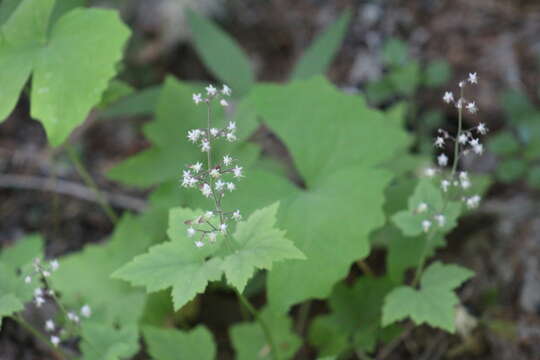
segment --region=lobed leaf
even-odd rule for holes
[[[148,347],[148,351],[152,358],[158,360],[182,360],[186,359],[209,360],[215,359],[216,355],[216,347],[211,334],[204,326],[198,326],[188,332],[169,329],[162,329],[151,327],[147,327],[143,329],[144,338]]]

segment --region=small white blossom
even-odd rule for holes
[[[232,162],[232,157],[228,156],[230,155],[225,155],[223,158],[223,164],[226,166],[230,165]]]
[[[455,105],[457,109],[461,109],[463,106],[463,99],[459,99],[455,104]]]
[[[80,311],[81,315],[87,318],[89,318],[91,315],[92,314],[91,309],[89,305],[85,304],[81,309]]]
[[[462,88],[465,86],[465,81],[460,81],[458,84],[459,87]]]
[[[199,93],[194,93],[192,97],[194,102],[195,102],[196,106],[197,105],[204,100],[202,100],[202,95]]]
[[[227,107],[229,105],[227,101],[225,99],[221,99],[220,101],[220,105],[224,107]]]
[[[211,128],[210,130],[210,134],[215,137],[219,134],[219,130],[216,128]]]
[[[426,168],[424,173],[427,177],[431,177],[435,176],[436,172],[436,170],[432,168]]]
[[[206,183],[202,186],[201,190],[202,194],[206,197],[210,197],[212,194],[212,190],[210,186]]]
[[[446,91],[443,97],[443,101],[447,103],[453,102],[454,101],[454,97],[452,92],[450,92]]]
[[[476,105],[475,102],[471,102],[466,105],[467,110],[471,113],[474,114],[478,111],[478,109]]]
[[[45,326],[46,331],[54,331],[55,329],[55,325],[53,321],[53,320],[50,319],[46,321]]]
[[[217,93],[217,89],[211,84],[209,85],[208,85],[205,89],[208,95],[213,96]]]
[[[60,342],[60,338],[57,336],[51,336],[50,339],[51,343],[55,346],[58,346]]]
[[[421,226],[422,224],[423,231],[427,233],[429,230],[432,224],[431,223],[429,220],[424,220],[423,222],[422,220]]]
[[[234,134],[235,133],[229,132],[231,133],[227,133],[226,136],[227,141],[232,142],[236,141],[237,138],[236,137]]]
[[[206,211],[204,215],[204,216],[207,220],[212,218],[214,215],[215,214],[211,211]]]
[[[191,167],[192,170],[196,173],[198,173],[202,168],[203,164],[200,162],[196,162],[198,163],[193,164]]]
[[[444,143],[444,139],[441,137],[437,137],[434,143],[435,146],[441,148],[443,147]]]
[[[218,178],[221,175],[218,169],[216,168],[214,168],[210,170],[209,175],[214,178]]]
[[[36,296],[34,300],[36,307],[40,308],[45,302],[45,299],[43,297],[39,296]]]
[[[32,280],[31,276],[27,275],[24,279],[24,281],[26,284],[30,284]]]
[[[79,316],[72,312],[68,312],[67,315],[68,319],[76,323],[78,323],[80,320]]]
[[[227,85],[223,84],[223,86],[221,92],[223,95],[230,96],[231,94],[231,90]]]
[[[51,273],[48,271],[43,271],[42,273],[43,277],[50,277]]]
[[[234,121],[230,121],[227,127],[228,130],[231,131],[235,131],[236,129],[236,123]]]
[[[232,217],[233,219],[237,221],[241,220],[242,217],[239,210],[237,210],[233,212]]]
[[[481,155],[483,152],[483,146],[482,144],[478,144],[474,146],[473,145],[473,150],[477,155]]]
[[[199,138],[202,133],[199,129],[196,129],[188,131],[188,136],[187,136],[189,140],[193,143],[195,143]]]
[[[234,191],[236,187],[234,183],[230,182],[226,184],[227,188],[230,192]]]
[[[444,154],[440,154],[437,159],[438,163],[438,165],[442,167],[447,166],[448,162],[448,157],[443,153]]]
[[[476,72],[474,73],[469,73],[468,77],[468,81],[472,84],[477,84],[478,80],[477,74]]]
[[[47,291],[47,294],[52,297],[53,296],[55,296],[55,294],[54,290],[50,289]]]
[[[187,236],[189,237],[193,237],[195,235],[196,231],[193,227],[189,227],[187,230]]]
[[[438,214],[434,216],[434,218],[436,221],[439,227],[441,227],[445,226],[446,222],[446,220],[445,216],[441,214]]]
[[[207,140],[203,140],[201,144],[201,151],[204,152],[209,152],[210,150],[211,149],[210,144]]]
[[[479,195],[475,195],[469,198],[466,198],[466,203],[467,207],[471,209],[474,208],[478,207],[479,203],[481,199]]]
[[[469,188],[471,184],[469,180],[468,179],[466,180],[462,180],[460,183],[461,188],[466,189],[468,189]]]
[[[221,191],[224,187],[226,185],[222,180],[218,180],[217,182],[216,180],[215,186],[216,190]]]
[[[461,144],[466,144],[468,141],[468,137],[467,135],[462,133],[463,134],[460,134],[458,138],[458,142]]]
[[[476,129],[481,135],[483,135],[487,134],[488,130],[484,123],[479,123]]]
[[[450,187],[450,182],[447,180],[442,180],[441,183],[441,187],[444,192],[447,192],[449,185]]]
[[[242,167],[238,166],[235,166],[232,170],[235,178],[239,178],[243,176],[242,173]]]
[[[215,242],[217,237],[217,232],[211,232],[209,233],[208,234],[208,238],[211,242]]]
[[[56,260],[52,260],[50,263],[51,270],[54,272],[55,271],[59,268],[59,262],[55,259]]]
[[[464,180],[468,179],[468,173],[465,171],[461,171],[459,174],[459,176],[460,180]]]
[[[43,296],[43,292],[41,288],[36,288],[34,291],[34,296],[38,297]]]
[[[417,208],[417,212],[420,213],[421,213],[425,212],[428,208],[427,204],[422,202],[422,203],[419,204]]]
[[[195,241],[195,244],[197,248],[200,248],[204,246],[204,243],[201,241]]]
[[[220,225],[220,230],[222,233],[226,233],[228,225],[225,223],[224,223]]]

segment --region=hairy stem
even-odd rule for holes
[[[70,159],[75,166],[76,170],[83,180],[86,185],[90,188],[96,193],[96,197],[98,202],[114,225],[118,222],[118,217],[102,193],[90,174],[86,169],[83,164],[76,151],[71,145],[68,145],[66,149],[67,149],[68,155]]]

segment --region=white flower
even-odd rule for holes
[[[220,176],[221,175],[218,169],[214,168],[210,170],[209,175],[214,178],[216,178]]]
[[[461,171],[459,174],[459,176],[460,180],[464,180],[468,179],[468,173],[465,171]]]
[[[463,105],[463,99],[459,99],[455,104],[455,105],[457,109],[461,109]]]
[[[466,105],[467,110],[471,113],[474,114],[478,111],[478,107],[477,109],[475,102],[471,102]]]
[[[469,188],[471,184],[469,180],[467,179],[465,180],[461,180],[460,185],[463,189],[467,189]]]
[[[424,232],[428,232],[431,226],[431,222],[428,220],[423,220],[421,224]]]
[[[30,284],[32,280],[31,276],[27,275],[24,279],[24,281],[26,284]]]
[[[224,223],[220,225],[220,230],[222,233],[226,233],[227,229],[227,227],[228,227],[226,223]]]
[[[217,232],[212,232],[208,233],[208,238],[211,242],[215,242],[215,241],[217,237]]]
[[[225,184],[222,180],[218,180],[217,182],[216,180],[215,186],[216,190],[220,191],[224,188]]]
[[[228,184],[227,182],[227,186],[226,184],[228,190],[231,192],[236,188],[234,183],[230,182]]]
[[[431,177],[435,176],[436,170],[432,168],[426,168],[424,173],[427,177]]]
[[[237,210],[233,212],[232,217],[233,219],[237,221],[241,220],[242,217],[239,210]]]
[[[466,198],[466,204],[468,208],[473,209],[471,208],[475,208],[478,206],[481,199],[479,195],[475,195],[469,198]]]
[[[228,156],[230,155],[225,155],[223,158],[223,164],[226,166],[230,165],[232,162],[232,157]]]
[[[441,183],[441,187],[444,192],[447,192],[449,185],[450,187],[450,182],[447,180],[442,180]]]
[[[485,135],[488,131],[488,129],[485,125],[484,123],[479,123],[476,129],[481,135]]]
[[[447,166],[448,162],[448,157],[443,153],[444,154],[440,154],[437,159],[438,163],[438,165],[442,167]]]
[[[34,291],[34,296],[38,297],[43,296],[43,292],[41,288],[36,288]]]
[[[34,300],[36,307],[40,308],[45,302],[45,299],[43,297],[39,296],[36,296]]]
[[[237,138],[236,137],[234,134],[235,133],[229,132],[231,133],[227,133],[226,137],[227,141],[232,142],[236,141]]]
[[[198,163],[193,164],[191,167],[194,172],[197,173],[202,169],[203,164],[200,162],[196,162]]]
[[[477,74],[476,72],[474,73],[469,73],[468,77],[468,81],[472,84],[477,84],[478,80]]]
[[[211,84],[209,85],[205,88],[205,89],[208,95],[212,96],[216,94],[217,93],[217,89]]]
[[[187,137],[191,142],[195,143],[199,138],[201,134],[201,132],[199,129],[196,129],[188,131],[188,135]]]
[[[204,246],[204,243],[201,241],[195,241],[195,244],[197,248],[200,248]]]
[[[68,319],[76,323],[78,323],[80,320],[79,316],[72,312],[68,312],[67,315]]]
[[[459,87],[462,88],[465,86],[465,81],[460,81],[458,84]]]
[[[453,102],[454,101],[454,97],[452,92],[450,92],[446,91],[443,97],[443,101],[447,103]]]
[[[51,343],[55,346],[59,346],[58,345],[60,342],[60,338],[57,336],[51,336],[50,339]]]
[[[219,130],[216,128],[211,128],[210,130],[210,134],[215,137],[219,134]]]
[[[232,170],[235,178],[239,178],[243,176],[242,173],[242,167],[238,166],[235,166]]]
[[[52,274],[48,271],[43,271],[42,273],[43,277],[48,277]]]
[[[50,296],[55,296],[55,294],[54,290],[50,289],[47,291],[47,294]]]
[[[481,155],[483,152],[483,146],[482,144],[478,144],[474,146],[473,145],[473,150],[476,154]]]
[[[59,262],[55,259],[56,260],[52,260],[50,263],[51,270],[54,272],[55,271],[59,268]]]
[[[426,211],[428,207],[427,204],[422,202],[418,205],[417,210],[418,213],[422,213]]]
[[[211,211],[206,211],[204,215],[204,216],[207,220],[212,218],[214,215],[215,214]]]
[[[199,93],[194,93],[192,97],[194,102],[195,102],[196,106],[197,105],[204,100],[202,100],[202,95]]]
[[[193,237],[195,235],[196,231],[193,227],[189,227],[187,230],[187,236],[189,237]]]
[[[45,326],[46,331],[54,331],[55,327],[55,325],[53,321],[53,320],[50,319],[46,321]]]
[[[206,197],[210,197],[212,194],[212,190],[210,186],[206,183],[202,186],[201,190],[202,194]]]
[[[203,140],[201,144],[201,151],[205,152],[209,152],[211,148],[210,145],[210,144],[207,140]]]
[[[441,148],[443,147],[444,143],[444,139],[441,137],[437,137],[434,143],[435,146]]]
[[[223,84],[222,91],[221,89],[222,94],[229,96],[231,95],[231,90],[227,85]]]
[[[87,318],[89,318],[91,315],[92,314],[91,309],[89,305],[85,304],[81,309],[80,311],[81,315]]]
[[[224,107],[227,107],[229,105],[227,101],[225,99],[221,99],[220,101],[220,105]]]
[[[446,224],[446,220],[445,216],[441,214],[438,214],[434,216],[434,218],[440,227],[442,227]]]
[[[236,130],[236,123],[234,121],[230,121],[227,127],[228,130],[231,131],[232,131]]]
[[[458,138],[458,142],[461,144],[466,144],[468,141],[468,137],[467,135],[462,133],[463,134],[460,134]]]

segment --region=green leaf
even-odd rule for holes
[[[254,322],[252,323],[242,323],[231,327],[230,334],[235,351],[237,360],[256,360],[272,359],[269,344],[259,323]],[[266,307],[258,314],[266,323],[272,336],[276,351],[278,360],[282,360],[291,359],[299,348],[301,344],[301,340],[296,334],[291,331],[292,325],[292,320],[285,315]]]
[[[83,322],[81,326],[82,342],[81,341],[82,360],[117,360],[129,358],[136,354],[139,348],[138,339],[137,327],[134,325],[118,329],[98,323],[88,322]]]
[[[14,313],[23,310],[24,306],[20,299],[13,294],[8,294],[0,296],[0,331],[2,324],[2,319],[7,316],[11,316]]]
[[[124,117],[148,115],[152,114],[155,108],[159,98],[162,86],[155,86],[153,87],[149,87],[138,91],[130,95],[126,96],[104,109],[100,114],[101,117],[106,118]]]
[[[425,323],[442,329],[451,332],[455,332],[455,306],[460,302],[453,290],[474,275],[467,269],[454,265],[446,265],[436,262],[426,269],[422,276],[420,289],[417,290],[408,286],[401,286],[393,290],[386,296],[383,308],[383,317],[382,322],[383,326],[402,320],[409,317],[418,325]]]
[[[525,174],[527,170],[527,163],[525,160],[518,158],[513,158],[502,161],[497,168],[496,171],[497,178],[501,181],[506,183],[510,183],[518,180],[522,178]]]
[[[376,167],[392,158],[397,151],[404,148],[407,142],[406,134],[385,119],[385,114],[368,108],[361,97],[348,95],[339,91],[322,78],[318,77],[309,80],[296,82],[286,86],[262,85],[254,89],[247,100],[251,103],[270,128],[286,145],[297,169],[305,184],[305,188],[290,189],[275,194],[283,196],[278,214],[278,227],[288,230],[286,235],[308,258],[304,261],[290,261],[276,264],[269,274],[268,297],[273,307],[285,312],[290,305],[311,298],[322,298],[328,296],[334,283],[348,273],[350,264],[355,260],[366,256],[369,250],[368,234],[385,222],[382,208],[384,197],[383,192],[391,177],[390,173]],[[255,185],[251,172],[242,183],[243,189],[247,194],[268,192],[267,184],[278,184],[278,178],[262,177],[263,181]],[[279,188],[286,189],[284,179]]]
[[[211,334],[204,326],[198,326],[188,332],[150,327],[143,328],[145,342],[147,343],[149,353],[155,360],[182,360],[186,359],[209,360],[215,359],[216,353],[216,348]]]
[[[295,247],[293,243],[285,238],[285,232],[275,228],[276,219],[279,203],[275,204],[254,212],[246,221],[239,223],[234,234],[234,238],[238,247],[233,253],[224,258],[223,267],[228,282],[242,293],[248,281],[257,269],[264,269],[271,270],[273,262],[289,259],[305,259],[305,256]]]
[[[351,18],[351,14],[350,10],[345,10],[338,20],[326,28],[324,32],[318,36],[309,48],[305,51],[303,55],[296,64],[291,75],[291,79],[306,79],[312,76],[324,73],[330,64],[342,42],[349,24]]]
[[[130,95],[135,91],[133,87],[127,83],[120,80],[115,79],[115,80],[110,81],[108,87],[102,95],[101,101],[97,107],[101,109],[104,109],[124,98]]]
[[[489,138],[488,147],[491,151],[498,155],[502,156],[506,156],[514,154],[519,151],[520,145],[515,136],[511,132],[507,131],[503,131]]]
[[[254,76],[249,58],[233,39],[216,25],[207,19],[193,11],[187,10],[186,14],[191,30],[195,47],[198,53],[207,67],[226,84],[233,89],[233,96],[240,96],[245,95],[252,86],[254,82]]]
[[[54,0],[24,0],[1,29],[5,39],[0,45],[0,80],[3,86],[0,96],[0,119],[4,119],[11,112],[26,81],[32,72],[31,107],[31,115],[42,122],[52,146],[60,145],[74,128],[84,121],[91,108],[98,103],[109,81],[115,74],[115,64],[121,58],[123,47],[129,35],[129,31],[115,12],[101,9],[75,9],[65,14],[52,26],[52,30],[47,34],[50,14],[55,4]]]
[[[424,76],[424,84],[429,87],[438,87],[446,84],[449,80],[452,74],[451,68],[447,61],[441,60],[435,60],[428,65],[425,71]]]
[[[385,64],[393,66],[400,66],[405,64],[409,59],[408,52],[408,48],[406,43],[396,38],[392,38],[384,44],[382,57]]]
[[[391,83],[397,94],[407,96],[412,96],[418,87],[420,80],[420,67],[419,63],[415,61],[411,61],[405,65],[392,69],[388,75],[388,79]]]
[[[540,188],[540,166],[536,166],[531,169],[530,170],[527,176],[527,184],[531,187],[536,188]]]
[[[415,236],[419,235],[423,232],[422,223],[425,219],[432,222],[432,229],[437,229],[442,232],[447,232],[457,225],[457,219],[461,211],[461,204],[457,202],[448,202],[445,207],[442,194],[440,189],[434,185],[430,179],[423,179],[418,184],[413,194],[408,201],[409,205],[407,210],[400,211],[392,217],[394,224],[402,231],[405,236]],[[437,225],[433,217],[439,214],[443,214],[446,219],[444,226]],[[420,214],[417,209],[421,203],[427,204],[428,209]]]
[[[0,262],[6,264],[14,269],[18,269],[32,262],[37,257],[41,257],[43,253],[43,238],[39,235],[36,234],[27,236],[19,240],[12,246],[2,249],[0,256]]]

